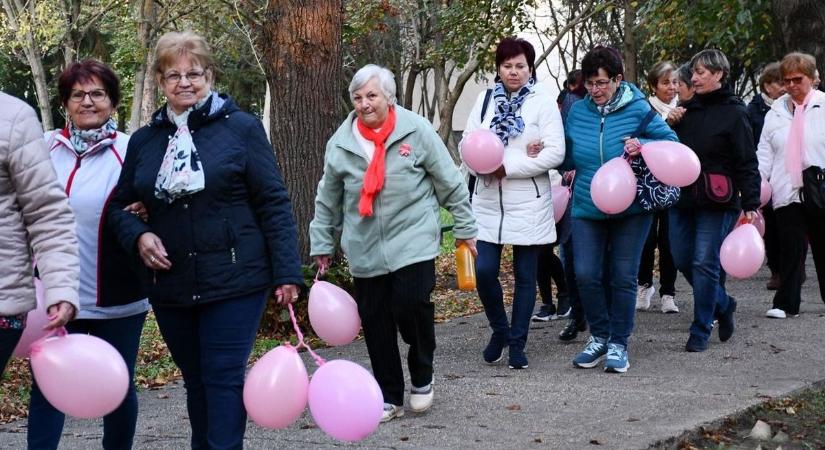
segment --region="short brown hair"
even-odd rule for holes
[[[648,73],[646,80],[651,90],[655,90],[658,84],[659,79],[663,76],[670,74],[678,68],[670,61],[662,61],[655,64]]]
[[[799,72],[813,80],[816,74],[816,60],[812,55],[799,52],[792,52],[783,57],[780,64],[781,72],[783,77],[795,72]]]
[[[207,80],[210,77],[214,67],[214,59],[210,47],[203,37],[191,31],[185,31],[181,32],[169,32],[160,37],[156,45],[155,52],[155,61],[153,67],[157,76],[161,77],[166,68],[174,64],[180,57],[185,55],[192,59],[192,61],[199,64],[207,73]]]
[[[72,87],[78,82],[83,83],[91,81],[95,77],[99,79],[114,108],[118,107],[121,96],[120,83],[118,77],[111,68],[99,61],[92,59],[87,59],[82,61],[73,63],[62,72],[58,78],[58,98],[61,105],[65,106],[71,95]]]
[[[775,83],[782,83],[782,74],[779,62],[771,62],[764,67],[760,75],[758,80],[760,88],[764,91],[764,86],[768,84]]]

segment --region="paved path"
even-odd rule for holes
[[[720,343],[714,334],[709,351],[699,355],[683,351],[692,314],[689,287],[679,277],[677,299],[682,312],[674,316],[651,312],[639,313],[630,349],[631,368],[627,374],[606,374],[601,369],[583,370],[573,368],[569,361],[582,347],[584,335],[572,343],[561,343],[556,337],[562,322],[533,325],[527,347],[530,369],[512,372],[505,365],[489,366],[482,363],[480,353],[489,335],[483,315],[467,317],[436,326],[439,347],[436,356],[436,397],[433,409],[422,415],[411,414],[383,425],[371,437],[357,444],[338,443],[313,426],[308,413],[285,431],[267,431],[251,423],[247,432],[247,449],[324,448],[337,447],[423,449],[446,448],[526,449],[533,448],[645,448],[699,425],[743,409],[771,396],[780,396],[825,378],[825,305],[820,299],[815,275],[809,267],[808,283],[803,288],[802,316],[794,319],[773,320],[762,317],[770,305],[771,292],[764,290],[767,275],[764,271],[749,281],[731,281],[730,292],[739,299],[737,330],[730,342]],[[160,391],[141,391],[136,449],[183,449],[189,444],[183,387],[173,383]],[[101,432],[99,421],[67,420],[61,449],[99,448]],[[0,448],[25,448],[25,422],[0,426]],[[369,366],[362,342],[320,352],[327,359],[346,358]]]

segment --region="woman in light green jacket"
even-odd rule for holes
[[[325,155],[324,173],[317,190],[314,219],[310,225],[311,253],[321,271],[325,271],[335,250],[335,232],[342,229],[341,244],[354,279],[355,295],[373,371],[385,399],[383,422],[403,415],[404,380],[396,333],[410,345],[408,363],[412,384],[409,409],[421,413],[430,407],[433,398],[434,308],[429,296],[435,285],[434,261],[439,252],[440,237],[439,206],[447,208],[454,216],[456,245],[464,243],[475,253],[476,224],[469,203],[469,194],[462,176],[446,148],[428,121],[396,104],[394,77],[388,69],[368,64],[355,74],[349,88],[354,109],[328,142]]]

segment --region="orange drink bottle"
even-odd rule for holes
[[[476,289],[476,275],[475,271],[474,258],[470,249],[466,244],[460,244],[455,253],[456,261],[456,265],[457,281],[459,289],[465,291],[471,291]]]

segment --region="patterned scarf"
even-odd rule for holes
[[[362,137],[375,145],[373,156],[365,173],[363,183],[359,205],[359,212],[362,217],[368,217],[373,215],[373,205],[374,199],[383,187],[385,172],[385,158],[386,150],[385,145],[386,141],[395,128],[396,120],[396,115],[394,107],[390,106],[386,120],[378,131],[372,129],[363,124],[360,119],[356,119],[357,128]]]
[[[633,99],[633,92],[626,83],[622,83],[618,86],[617,90],[612,99],[603,105],[597,105],[598,110],[603,117],[619,109]]]
[[[89,150],[95,148],[100,144],[105,145],[110,144],[117,135],[117,126],[115,121],[110,118],[102,127],[93,129],[83,130],[76,127],[73,122],[69,121],[69,139],[76,154],[81,156]]]
[[[788,100],[793,103],[794,107],[793,112],[793,117],[786,143],[785,167],[787,172],[790,177],[791,184],[794,188],[798,188],[803,185],[802,178],[802,173],[804,146],[805,114],[805,110],[815,91],[813,88],[806,96],[801,103],[796,103],[789,95]]]
[[[205,177],[198,152],[194,145],[191,133],[188,126],[188,117],[190,113],[203,107],[211,100],[211,104],[208,115],[214,115],[226,102],[217,94],[211,91],[208,95],[184,112],[178,115],[167,104],[167,115],[170,121],[177,126],[177,130],[169,142],[156,180],[155,191],[156,198],[172,203],[175,199],[201,191],[205,188]]]
[[[506,147],[508,144],[509,138],[518,136],[524,131],[525,127],[524,121],[520,114],[520,109],[525,101],[528,94],[531,93],[535,84],[535,79],[531,77],[527,83],[517,93],[510,97],[501,81],[497,81],[494,90],[494,99],[496,106],[495,114],[490,124],[490,128],[501,140]]]

